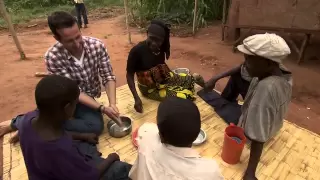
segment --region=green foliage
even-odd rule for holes
[[[189,25],[192,24],[194,11],[194,0],[128,0],[131,10],[131,14],[135,23],[142,25],[155,18],[162,19],[173,24],[185,24]],[[70,12],[73,8],[73,0],[4,0],[7,8],[11,15],[14,23],[26,22],[31,19],[39,18],[43,18],[54,11],[61,10]],[[207,22],[217,19],[221,19],[222,13],[223,0],[198,0],[197,23],[197,27],[202,27],[207,25]],[[88,9],[102,8],[108,6],[123,6],[123,0],[85,0],[85,3]],[[0,27],[4,25],[3,19],[0,18]]]
[[[22,22],[26,22],[32,19],[44,18],[51,13],[57,10],[70,12],[74,8],[73,4],[73,0],[4,0],[7,8],[11,16],[13,23],[17,24]],[[123,0],[85,0],[86,7],[90,10],[90,9],[101,8],[108,6],[123,5]],[[2,19],[0,14],[0,27],[7,27],[3,19]]]
[[[72,1],[70,0],[5,0],[5,3],[9,11],[13,12],[25,9],[44,8],[49,7],[65,5],[71,5]]]
[[[134,20],[141,24],[144,24],[144,21],[149,21],[155,18],[160,18],[168,22],[178,24],[192,24],[193,20],[194,9],[194,5],[195,1],[193,0],[130,0],[129,2],[132,9],[132,15]],[[221,19],[222,13],[223,0],[198,0],[198,10],[196,15],[197,23],[197,27],[202,27],[207,25],[207,21],[211,21],[217,19]]]
[[[123,6],[123,0],[87,0],[87,1],[85,0],[85,2],[86,6],[92,9],[95,8],[100,8],[108,6]]]

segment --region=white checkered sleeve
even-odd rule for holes
[[[116,78],[114,74],[113,73],[113,69],[110,62],[110,58],[108,54],[107,50],[104,45],[104,44],[100,43],[100,48],[97,50],[100,51],[101,55],[99,61],[99,72],[102,79],[102,83],[104,86],[106,85],[108,81],[116,81]]]

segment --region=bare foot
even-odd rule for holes
[[[15,144],[20,141],[19,140],[18,132],[17,132],[12,136],[14,137],[10,138],[9,143],[14,144]]]
[[[4,135],[14,131],[11,127],[11,120],[10,120],[8,121],[7,121],[0,123],[0,138],[4,136]]]

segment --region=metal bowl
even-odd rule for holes
[[[185,73],[186,74],[190,74],[190,70],[187,68],[176,68],[178,69],[174,69],[173,72],[176,74]]]
[[[202,144],[206,141],[207,137],[206,132],[205,134],[204,130],[200,129],[200,132],[197,138],[193,143],[193,145],[197,146]]]
[[[124,127],[120,127],[112,120],[110,120],[107,124],[107,129],[108,131],[110,136],[117,138],[121,138],[126,136],[130,134],[132,130],[132,121],[129,117],[121,116],[120,117],[120,118],[124,124]]]

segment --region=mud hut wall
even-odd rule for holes
[[[308,30],[320,30],[320,0],[239,0],[239,18],[238,25],[251,26],[256,26],[282,28],[292,28]]]
[[[292,28],[304,30],[313,30],[320,31],[320,0],[230,0],[229,4],[230,2],[228,13],[227,23],[229,27],[227,34],[233,39],[235,28],[243,26],[259,27],[270,27],[275,29],[280,28]]]

